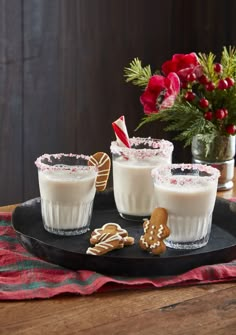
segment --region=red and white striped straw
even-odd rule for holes
[[[114,130],[118,145],[121,146],[130,148],[131,147],[129,138],[125,122],[125,118],[126,117],[122,116],[112,123],[113,130]]]

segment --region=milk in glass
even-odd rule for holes
[[[155,201],[153,181],[152,182],[151,172],[154,167],[165,164],[171,163],[173,147],[172,143],[168,141],[148,138],[130,138],[131,148],[119,147],[116,142],[112,142],[111,149],[113,160],[113,186],[116,205],[118,211],[122,217],[128,219],[139,220],[145,217],[149,217],[155,207]]]
[[[154,183],[156,203],[156,207],[164,207],[168,212],[168,222],[167,224],[171,231],[170,235],[166,240],[167,246],[182,249],[192,249],[201,247],[207,244],[211,230],[212,214],[216,200],[217,184],[219,174],[218,170],[204,165],[194,164],[174,164],[164,169],[157,168],[152,171],[154,179]]]
[[[46,159],[42,159],[43,164],[38,163],[38,173],[41,202],[41,209],[44,228],[48,231],[56,234],[65,235],[76,235],[86,232],[89,228],[92,212],[94,196],[96,192],[95,181],[96,183],[97,172],[96,167],[87,167],[87,159],[79,157],[77,162],[73,157],[73,165],[61,164],[57,164],[65,161],[63,155],[58,161],[54,158],[53,165],[44,164]],[[70,161],[67,155],[67,163]]]

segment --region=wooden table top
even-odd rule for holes
[[[193,286],[173,288],[130,290],[94,294],[90,296],[60,296],[53,298],[41,300],[0,302],[0,334],[14,335],[52,334],[72,335],[89,334],[93,335],[106,334],[114,335],[124,333],[138,335],[178,334],[183,335],[189,334],[194,335],[236,335],[236,282]],[[228,199],[236,196],[236,179],[233,190],[218,193],[218,196]],[[16,206],[1,207],[0,211],[12,211]]]

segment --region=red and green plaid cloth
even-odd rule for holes
[[[44,261],[31,255],[19,244],[14,231],[11,225],[11,215],[0,213],[0,300],[21,300],[39,298],[47,298],[64,293],[71,293],[83,295],[88,295],[100,291],[115,290],[123,288],[128,289],[134,289],[151,287],[155,288],[199,284],[216,283],[236,280],[236,260],[229,263],[205,266],[200,267],[187,272],[180,275],[163,277],[157,276],[146,278],[136,278],[116,276],[106,276],[95,272],[82,270],[80,271],[73,271]]]

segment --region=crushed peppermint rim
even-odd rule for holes
[[[156,184],[161,184],[181,186],[188,185],[197,185],[204,181],[205,182],[213,182],[217,181],[220,175],[220,171],[218,169],[208,165],[200,164],[193,164],[182,163],[178,164],[173,164],[163,165],[159,167],[155,168],[150,172]],[[187,170],[187,174],[182,173]]]
[[[118,145],[117,141],[112,141],[111,144],[110,149],[112,154],[116,154],[139,159],[143,159],[155,156],[169,157],[172,153],[174,148],[173,144],[169,141],[162,139],[157,139],[149,137],[147,138],[137,137],[133,137],[129,139],[131,147],[130,148],[126,147],[122,147]],[[140,144],[144,146],[144,148],[139,148]]]
[[[64,170],[70,172],[77,172],[81,170],[92,171],[97,171],[97,166],[88,166],[87,164],[89,160],[91,157],[87,155],[81,154],[71,154],[73,153],[67,154],[63,153],[49,154],[45,153],[36,159],[35,164],[39,170],[44,171],[60,171]],[[62,161],[63,158],[71,158],[79,161],[76,163],[72,165],[67,164]],[[83,161],[84,165],[80,163]]]

